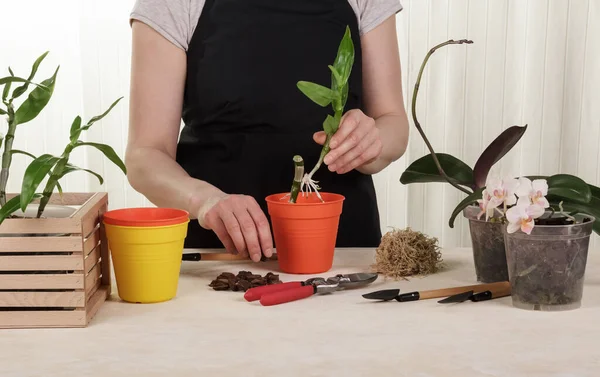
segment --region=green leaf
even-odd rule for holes
[[[327,117],[324,122],[323,125],[324,131],[329,135],[333,135],[337,130],[339,125],[339,121],[336,122],[336,119],[330,115],[327,115]]]
[[[20,202],[22,211],[25,211],[26,207],[31,201],[38,187],[45,176],[49,173],[52,168],[60,159],[49,154],[43,154],[30,163],[25,172],[22,183],[21,194],[21,202]]]
[[[337,55],[334,62],[333,66],[339,73],[341,77],[340,83],[340,87],[344,86],[347,82],[350,76],[351,72],[354,62],[355,57],[355,53],[353,41],[351,37],[351,32],[349,27],[346,27],[345,33],[339,45]]]
[[[600,188],[592,185],[588,185],[589,188],[592,194],[590,201],[588,203],[584,203],[572,201],[567,200],[563,202],[563,209],[566,211],[577,211],[577,212],[595,217],[595,221],[593,227],[594,232],[600,236]],[[557,209],[559,201],[563,201],[563,199],[555,198],[557,199],[551,198],[549,200]]]
[[[32,80],[37,72],[39,66],[43,60],[47,55],[49,53],[47,50],[46,52],[36,59],[37,60],[33,63],[32,68],[30,74],[28,78],[28,81]],[[28,88],[29,83],[27,82],[19,87],[18,87],[14,90],[12,95],[13,99],[16,98],[20,97]]]
[[[94,147],[100,151],[112,162],[116,165],[126,174],[128,174],[124,163],[116,153],[113,148],[107,145],[103,144],[88,142],[80,142],[76,144],[76,147],[85,146],[85,145]]]
[[[5,115],[8,113],[6,111],[0,108],[0,115]]]
[[[43,84],[38,84],[34,82],[32,82],[23,78],[18,77],[14,76],[8,76],[0,78],[0,85],[16,82],[25,82],[29,84],[34,85],[43,89],[47,89],[47,87]]]
[[[336,68],[331,65],[328,66],[332,72],[334,79],[338,86],[342,86],[344,85],[342,76],[341,75],[337,70]]]
[[[71,126],[70,131],[70,141],[74,143],[78,138],[81,132],[80,130],[81,122],[82,120],[80,116],[77,116],[74,120]]]
[[[449,220],[449,224],[450,228],[454,228],[454,223],[457,216],[467,207],[477,202],[477,200],[482,198],[482,193],[485,188],[477,188],[474,192],[469,195],[459,203],[453,211]]]
[[[82,127],[82,130],[87,130],[96,122],[104,118],[118,103],[124,97],[120,97],[110,105],[110,107],[103,113],[90,119],[86,126]]]
[[[484,151],[480,156],[473,168],[474,174],[474,182],[476,187],[483,187],[486,183],[487,176],[492,166],[494,165],[511,150],[514,146],[521,138],[527,129],[527,125],[523,126],[524,127],[515,126],[508,128],[497,137]]]
[[[5,205],[0,208],[0,224],[7,218],[19,209],[21,200],[21,195],[16,195],[15,197],[5,203]],[[28,204],[35,199],[41,198],[43,196],[40,194],[34,194],[31,200]]]
[[[576,176],[565,174],[557,174],[547,178],[548,188],[548,200],[553,197],[561,198],[564,200],[568,200],[581,203],[589,203],[592,198],[592,193],[588,184],[584,181]]]
[[[28,152],[20,150],[14,149],[12,149],[11,152],[11,154],[20,154],[25,155],[29,157],[30,157],[35,160],[36,158],[36,156]]]
[[[336,96],[334,92],[330,89],[315,83],[303,81],[297,82],[297,86],[301,92],[314,102],[323,107],[327,106],[333,101]]]
[[[44,89],[39,86],[29,93],[28,97],[16,111],[14,120],[16,124],[22,124],[30,121],[36,117],[45,107],[49,101],[53,93],[57,74],[59,70],[58,66],[52,77],[43,81],[42,84],[48,89]]]
[[[84,171],[93,175],[98,179],[100,184],[102,185],[104,181],[101,175],[95,172],[88,169],[84,169],[73,165],[71,164],[67,164],[62,172],[59,177],[59,179],[70,173],[77,171]]]
[[[405,170],[400,179],[401,184],[441,182],[447,182],[445,178],[440,174],[433,158],[431,154],[428,154],[415,161]],[[470,187],[473,187],[473,170],[466,164],[452,155],[441,153],[435,153],[438,159],[442,168],[451,179],[456,183]]]

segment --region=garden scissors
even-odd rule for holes
[[[250,302],[260,300],[261,305],[266,306],[276,305],[309,297],[315,294],[326,294],[341,290],[370,284],[377,279],[378,274],[374,273],[356,273],[352,274],[340,274],[326,279],[319,277],[309,279],[305,281],[296,281],[258,287],[252,288],[245,293],[244,298]]]

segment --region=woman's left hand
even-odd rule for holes
[[[325,157],[324,162],[328,167],[330,171],[334,171],[341,175],[365,164],[367,164],[378,158],[382,151],[382,143],[379,130],[377,127],[374,119],[364,114],[361,110],[353,109],[344,114],[341,119],[339,128],[330,141],[330,151]],[[314,140],[319,144],[323,145],[326,139],[326,133],[321,131],[314,134]]]

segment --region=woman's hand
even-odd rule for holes
[[[361,110],[355,109],[347,112],[341,119],[339,128],[330,141],[330,151],[325,157],[324,162],[328,167],[330,171],[343,174],[348,172],[363,165],[368,164],[378,158],[382,151],[383,145],[381,139],[379,130],[374,119],[365,115]],[[316,133],[314,136],[315,141],[323,146],[326,138],[325,133],[321,131]]]
[[[208,199],[200,209],[198,215],[199,224],[204,228],[213,230],[221,241],[227,251],[233,254],[250,255],[251,259],[256,262],[260,261],[263,253],[266,257],[271,257],[273,253],[273,243],[268,220],[255,199],[250,196],[242,195],[229,195],[221,193]]]

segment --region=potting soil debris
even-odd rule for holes
[[[441,268],[442,260],[437,238],[428,237],[422,233],[407,228],[403,230],[396,229],[387,233],[383,236],[380,244],[376,251],[376,262],[372,267],[376,272],[395,279],[403,278],[407,276],[418,275],[425,275],[437,272]]]
[[[223,272],[214,280],[208,285],[217,291],[247,291],[248,289],[260,286],[276,284],[280,284],[279,276],[270,272],[265,275],[264,277],[259,274],[254,274],[249,271],[239,271],[237,275],[227,272]]]

